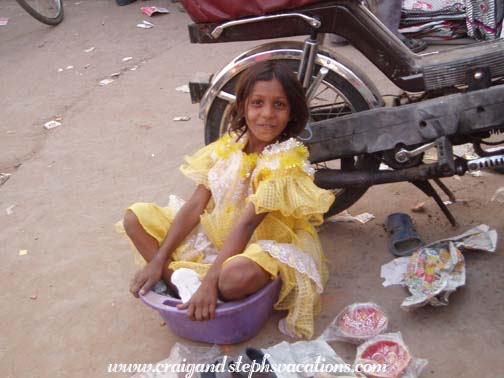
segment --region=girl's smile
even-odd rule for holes
[[[291,109],[284,89],[281,83],[275,77],[271,80],[267,81],[257,81],[254,86],[246,102],[245,109],[245,116],[249,137],[246,149],[247,153],[260,153],[268,145],[277,141],[285,129],[290,118]]]

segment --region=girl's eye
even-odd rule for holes
[[[253,106],[260,106],[262,104],[262,100],[256,99],[254,100],[252,100],[251,103]]]
[[[281,109],[286,107],[286,104],[285,103],[281,101],[277,101],[276,103],[275,101],[275,107],[279,108]]]

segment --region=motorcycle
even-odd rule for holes
[[[304,35],[308,36],[304,42],[282,41],[263,44],[242,53],[209,78],[199,77],[189,83],[193,103],[200,102],[200,116],[205,122],[205,142],[210,143],[227,131],[231,106],[234,101],[234,87],[241,72],[258,61],[273,59],[283,61],[295,71],[306,92],[311,114],[310,121],[299,138],[309,147],[311,163],[316,167],[315,181],[318,186],[335,191],[336,199],[326,216],[341,212],[356,202],[372,185],[408,181],[433,198],[451,223],[455,225],[456,221],[429,180],[433,181],[454,201],[454,195],[439,179],[485,168],[504,165],[504,148],[490,148],[482,146],[498,146],[503,142],[494,140],[504,128],[504,40],[488,41],[420,55],[413,53],[378,20],[363,1],[339,0],[326,1],[296,0],[294,4],[309,4],[289,10],[270,10],[260,16],[244,16],[238,11],[223,20],[219,1],[213,3],[202,22],[201,13],[205,10],[200,0],[196,11],[191,0],[181,0],[191,16],[198,21],[189,25],[191,43],[216,43],[281,38]],[[405,93],[394,99],[394,106],[385,106],[384,99],[372,81],[356,65],[322,46],[321,41],[325,33],[338,34],[346,39]],[[469,160],[454,154],[453,146],[472,143],[479,158]],[[424,163],[424,153],[430,149],[437,149],[436,163]],[[392,169],[380,170],[382,162]]]

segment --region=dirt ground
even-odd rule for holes
[[[0,188],[0,285],[3,289],[0,310],[0,364],[2,377],[106,377],[109,363],[155,362],[166,358],[174,342],[198,345],[174,336],[168,327],[162,325],[158,314],[128,294],[128,283],[135,270],[127,242],[114,232],[113,224],[120,219],[126,206],[137,201],[166,202],[170,193],[186,197],[193,185],[177,171],[183,156],[203,145],[203,123],[197,118],[198,106],[190,104],[189,94],[174,91],[198,71],[213,72],[255,42],[218,45],[190,45],[187,32],[188,16],[179,10],[179,5],[166,0],[139,2],[119,8],[113,0],[65,1],[65,22],[54,28],[40,24],[25,13],[13,0],[0,2],[0,17],[9,17],[8,26],[0,26],[0,172],[12,174]],[[455,235],[483,222],[503,232],[503,204],[489,201],[496,190],[504,185],[503,176],[485,172],[483,177],[464,176],[445,180],[463,202],[450,206],[460,225],[453,229],[432,201],[411,185],[399,184],[374,187],[350,211],[353,215],[368,211],[377,217],[367,224],[331,223],[325,225],[320,235],[331,264],[331,277],[323,299],[323,309],[315,324],[317,336],[346,304],[370,300],[382,306],[390,317],[390,331],[400,331],[413,354],[430,361],[422,377],[502,377],[504,344],[504,268],[502,243],[495,253],[466,253],[467,285],[453,294],[446,308],[425,307],[410,313],[398,308],[406,293],[401,287],[384,288],[379,275],[381,265],[391,260],[383,224],[388,214],[400,211],[410,213],[426,242]],[[276,328],[277,314],[252,341],[224,349],[227,354],[237,353],[246,346],[266,347],[287,339]],[[335,51],[359,63],[378,82],[383,95],[397,90],[349,46]],[[172,13],[150,19],[156,27],[144,30],[134,26],[147,17],[138,12],[141,5],[166,6]],[[353,361],[355,347],[342,343],[331,344],[348,363]],[[41,125],[57,116],[62,116],[62,126],[46,131]],[[99,87],[98,82],[116,71],[122,75],[109,85]],[[426,200],[426,213],[411,213],[411,206]],[[174,116],[191,116],[189,122],[172,122]]]

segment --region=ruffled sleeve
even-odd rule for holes
[[[253,203],[257,213],[279,211],[284,217],[305,218],[315,224],[321,224],[323,220],[323,215],[334,201],[334,196],[330,191],[324,190],[316,186],[313,181],[313,169],[308,160],[308,152],[305,146],[293,139],[271,146],[263,153],[253,174],[253,183],[254,193],[247,198],[248,202]]]
[[[209,189],[208,177],[208,173],[214,164],[214,152],[220,141],[216,141],[198,150],[195,154],[184,157],[185,163],[180,167],[180,171],[187,177],[193,181],[198,185],[203,185]]]

